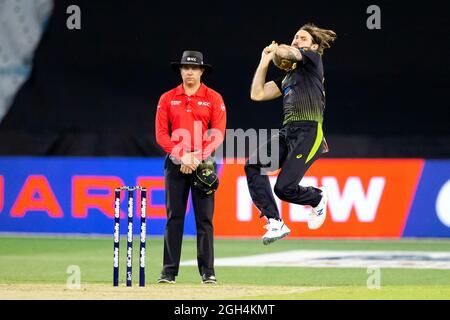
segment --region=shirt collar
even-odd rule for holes
[[[200,97],[205,97],[206,95],[206,91],[207,87],[202,82],[199,88],[193,96]],[[184,84],[181,84],[177,87],[176,88],[175,95],[186,95],[185,92],[183,85]]]

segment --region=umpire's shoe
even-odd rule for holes
[[[205,284],[216,284],[217,282],[216,276],[212,275],[203,274],[202,279],[202,283]]]
[[[175,278],[175,276],[170,274],[161,274],[158,280],[157,279],[157,283],[163,283],[172,284],[176,283]]]

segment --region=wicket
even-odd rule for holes
[[[114,248],[113,271],[113,286],[118,286],[119,282],[119,255],[120,233],[120,199],[121,191],[128,190],[127,227],[127,247],[126,270],[126,287],[132,287],[132,260],[133,238],[133,226],[134,192],[136,190],[141,192],[140,223],[140,246],[139,269],[139,284],[141,287],[145,286],[145,267],[146,245],[146,201],[147,189],[140,186],[123,186],[115,189],[114,216]]]

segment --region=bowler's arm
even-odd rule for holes
[[[271,100],[283,95],[277,86],[274,81],[266,82],[266,77],[268,68],[271,61],[273,57],[275,51],[278,45],[273,41],[272,44],[264,48],[262,53],[260,62],[257,68],[252,82],[250,96],[252,100],[256,101],[260,101]]]
[[[300,50],[294,47],[288,45],[282,44],[280,45],[279,45],[276,51],[276,55],[280,57],[281,59],[285,59],[291,61],[300,61],[302,60],[302,56]]]
[[[262,84],[257,81],[256,76],[256,74],[252,84],[251,95],[251,99],[254,101],[262,101],[271,100],[281,96],[282,94],[277,85],[276,85],[274,81],[269,81],[271,82],[264,83],[263,79]]]

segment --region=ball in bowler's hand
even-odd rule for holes
[[[288,50],[282,47],[278,47],[273,56],[272,60],[275,66],[282,70],[287,71],[293,70],[296,66],[297,60],[295,59],[287,59],[286,56],[288,56],[287,51]]]

